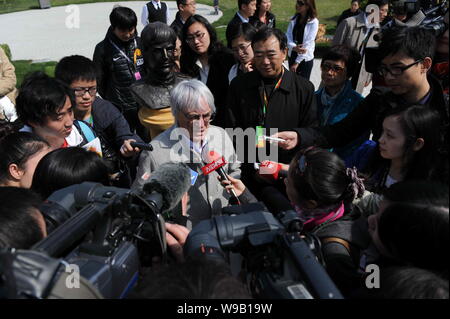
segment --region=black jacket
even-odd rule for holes
[[[235,25],[238,25],[243,23],[237,13],[236,13],[232,19],[228,24],[226,30],[226,38],[229,48],[231,44],[231,42],[230,38],[232,34],[232,31]]]
[[[181,18],[180,13],[181,12],[177,12],[174,20],[170,26],[181,39],[181,32],[184,25],[184,24]]]
[[[116,107],[110,102],[97,97],[94,101],[92,107],[92,114],[94,130],[97,134],[99,136],[106,139],[114,148],[116,152],[119,152],[120,148],[125,140],[130,139],[134,139],[138,142],[143,142],[140,137],[132,133],[127,121]]]
[[[365,99],[360,102],[361,104],[351,112],[348,116],[338,123],[328,126],[312,128],[306,128],[294,129],[300,136],[300,147],[315,145],[327,148],[332,147],[340,147],[345,145],[361,135],[368,129],[373,133],[373,140],[378,140],[381,135],[382,127],[382,122],[386,115],[392,108],[409,106],[414,105],[404,102],[400,97],[395,95],[389,90],[385,88],[375,88],[371,92]],[[445,100],[442,88],[440,84],[433,76],[429,76],[428,79],[431,89],[431,95],[425,105],[435,109],[440,113],[442,120],[442,125],[441,130],[445,149],[448,150],[448,138],[449,108],[448,101]]]
[[[317,121],[316,100],[314,94],[314,87],[311,82],[296,74],[290,71],[285,70],[280,87],[271,94],[268,105],[265,120],[263,113],[263,94],[264,86],[259,72],[255,71],[243,74],[233,79],[230,85],[228,95],[227,127],[254,128],[262,124],[266,129],[277,128],[279,132],[294,127],[309,127],[317,125]],[[287,153],[280,151],[280,161],[288,164],[292,156],[292,151]]]
[[[227,96],[229,84],[228,75],[231,68],[235,63],[234,55],[227,49],[224,51],[219,51],[210,58],[210,68],[206,85],[211,91],[214,97],[216,109],[216,118],[212,124],[222,127],[225,127],[225,112],[227,100]]]
[[[216,117],[212,124],[217,126],[224,127],[225,119],[223,112],[226,106],[228,88],[229,84],[228,75],[231,68],[235,63],[234,57],[231,51],[222,45],[220,45],[216,50],[216,52],[211,54],[209,58],[209,71],[206,83],[212,94],[213,94],[216,108]],[[191,57],[188,58],[181,56],[181,72],[190,77],[200,80],[200,69],[195,62],[191,60]]]
[[[98,90],[100,95],[115,105],[119,110],[123,111],[138,108],[130,92],[129,87],[136,81],[134,72],[139,71],[143,77],[143,59],[138,59],[137,67],[134,64],[134,53],[137,48],[140,48],[140,39],[136,36],[126,43],[119,40],[113,33],[110,26],[104,40],[97,44],[95,48],[93,60],[96,66],[98,74]],[[112,42],[126,54],[130,61],[127,60],[111,42]]]
[[[274,14],[270,12],[267,12],[266,15],[266,19],[267,23],[265,25],[270,28],[276,28],[276,18]],[[254,24],[256,24],[259,20],[259,19],[256,12],[255,11],[255,15],[251,16],[249,19],[249,23]]]

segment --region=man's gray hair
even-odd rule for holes
[[[198,111],[201,109],[200,104],[200,99],[203,98],[207,103],[211,109],[211,112],[215,113],[216,109],[214,103],[214,98],[210,90],[205,84],[198,80],[193,79],[191,80],[186,80],[179,83],[171,92],[171,99],[170,97],[171,105],[172,112],[175,118],[179,112],[188,113],[186,112]]]

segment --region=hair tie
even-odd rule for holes
[[[305,155],[303,154],[300,158],[298,163],[298,167],[300,171],[301,174],[303,175],[306,170],[307,164]]]
[[[316,147],[314,146],[310,146],[308,147],[302,151],[301,150],[302,154],[301,157],[299,159],[298,163],[298,167],[300,171],[301,175],[303,175],[306,170],[306,169],[308,165],[306,160],[306,156],[305,156],[309,151],[314,149]]]

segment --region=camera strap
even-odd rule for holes
[[[345,247],[349,254],[351,255],[351,247],[349,242],[343,239],[336,237],[328,237],[324,238],[321,238],[321,242],[323,246],[330,243],[336,243],[340,244]]]

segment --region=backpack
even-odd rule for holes
[[[78,132],[82,135],[83,139],[83,141],[79,146],[81,147],[95,139],[97,135],[93,129],[85,122],[80,120],[74,120],[73,125],[77,128]]]

